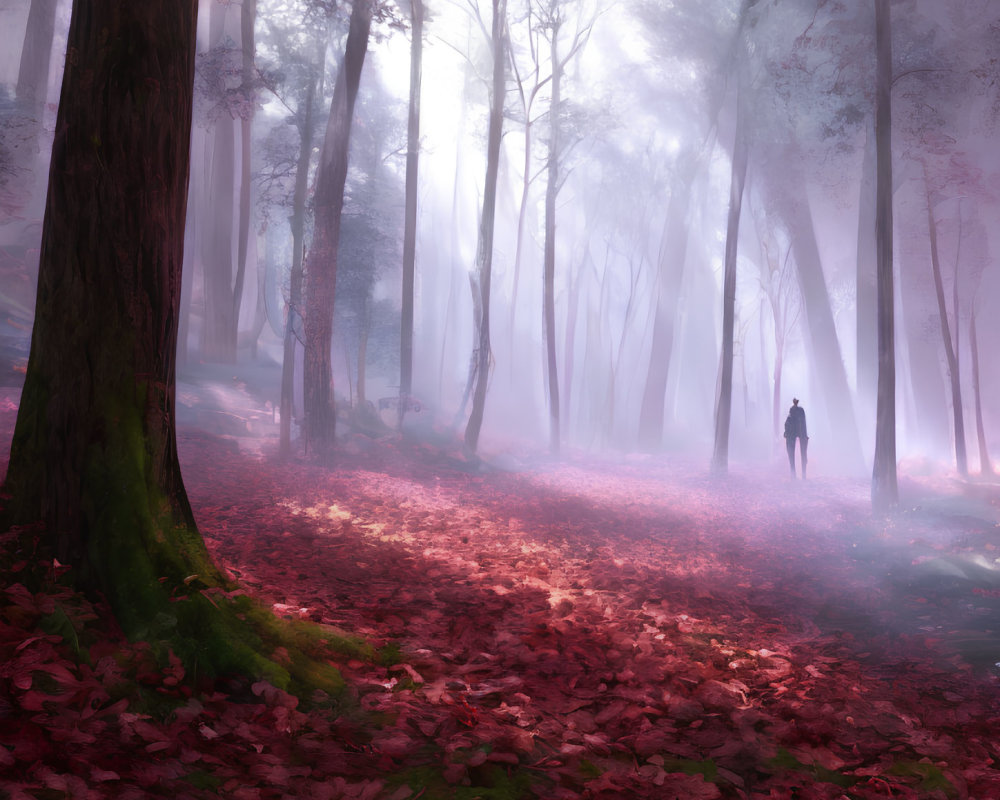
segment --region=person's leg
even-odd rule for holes
[[[795,447],[796,437],[791,437],[786,439],[786,448],[788,456],[791,475],[794,479],[795,475]]]
[[[801,470],[803,479],[806,478],[807,460],[808,437],[799,437],[801,452]]]

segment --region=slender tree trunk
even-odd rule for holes
[[[252,103],[248,103],[241,117],[241,167],[239,213],[236,270],[232,299],[232,315],[233,335],[238,346],[239,319],[245,280],[250,231],[251,199],[251,140],[253,113]],[[241,15],[242,79],[244,92],[249,97],[253,97],[255,43],[254,38],[254,27],[256,15],[256,0],[242,0]]]
[[[980,369],[976,325],[976,311],[974,302],[970,314],[970,328],[969,333],[972,364],[972,384],[974,396],[980,467],[981,475],[993,475],[994,471],[988,451],[983,418],[980,385]]]
[[[358,340],[356,394],[357,399],[356,406],[360,414],[366,414],[366,375],[367,348],[370,324],[370,303],[367,297],[363,301],[362,313],[359,322]]]
[[[291,453],[291,421],[294,414],[294,378],[296,342],[301,331],[305,217],[306,213],[306,197],[313,139],[313,120],[315,96],[320,73],[324,70],[322,54],[310,76],[300,126],[300,149],[297,161],[292,214],[289,221],[292,235],[292,262],[290,274],[288,303],[286,313],[283,350],[280,408],[279,456],[286,459]]]
[[[16,90],[16,96],[20,102],[31,104],[40,110],[44,105],[47,95],[50,61],[54,36],[55,20],[58,0],[31,0],[23,46],[21,53]]]
[[[472,453],[476,452],[484,414],[486,393],[490,369],[490,296],[497,188],[505,90],[505,54],[506,0],[492,0],[493,15],[491,37],[493,64],[490,115],[488,124],[487,164],[477,250],[476,263],[482,308],[480,325],[477,331],[476,355],[477,365],[472,411],[464,435],[465,447]]]
[[[943,286],[937,237],[937,228],[933,213],[929,188],[927,194],[927,214],[933,276],[943,342],[949,373],[952,404],[954,443],[957,471],[964,477],[968,475],[968,471],[959,367],[956,349],[957,343],[953,343]],[[958,322],[956,305],[956,331]]]
[[[746,136],[742,92],[737,88],[737,110],[736,133],[731,170],[731,189],[726,242],[723,293],[722,361],[719,394],[716,407],[715,434],[712,468],[715,473],[726,473],[728,469],[728,458],[731,418],[733,361],[734,355],[736,275],[739,227],[749,148]]]
[[[212,361],[232,364],[236,359],[236,339],[233,318],[233,278],[234,272],[233,233],[233,215],[236,204],[235,187],[235,138],[236,122],[227,114],[223,114],[215,123],[211,143],[207,148],[209,185],[205,207],[207,222],[203,229],[202,244],[202,262],[204,277],[204,313],[201,347],[203,357]],[[226,18],[229,9],[221,4],[213,4],[210,15],[210,40],[214,48],[224,42]]]
[[[554,274],[555,276],[556,201],[560,179],[560,129],[562,65],[559,59],[558,48],[560,22],[558,16],[553,22],[550,34],[552,74],[551,86],[550,135],[545,202],[545,229],[543,283],[543,328],[545,333],[547,389],[550,421],[550,450],[554,455],[559,453],[561,441],[559,391],[556,350]]]
[[[862,169],[859,210],[856,277],[856,356],[857,394],[862,408],[875,399],[877,378],[876,282],[875,251],[875,145],[871,130],[866,128],[866,139]]]
[[[673,345],[676,315],[679,302],[687,249],[688,228],[685,210],[691,199],[691,185],[694,178],[696,161],[692,159],[680,164],[681,171],[671,196],[659,254],[657,292],[652,343],[640,414],[638,431],[641,447],[656,451],[662,444],[666,391]]]
[[[401,428],[412,390],[414,315],[415,252],[417,217],[418,162],[420,146],[419,139],[423,25],[424,8],[422,0],[411,0],[411,51],[405,194],[400,361],[400,389],[398,419]]]
[[[877,314],[879,363],[876,420],[876,436],[871,493],[873,510],[880,512],[888,511],[898,505],[896,452],[893,235],[891,136],[891,99],[892,63],[890,0],[875,0],[876,52],[877,62],[876,85],[876,226],[877,266]]]
[[[355,0],[352,9],[344,57],[336,82],[323,146],[317,171],[314,198],[314,232],[305,270],[307,311],[305,320],[304,397],[306,439],[323,451],[332,447],[335,439],[336,415],[331,357],[332,329],[337,270],[337,254],[348,164],[349,144],[354,106],[367,49],[373,11],[372,0]]]

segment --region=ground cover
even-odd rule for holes
[[[179,442],[185,478],[200,527],[214,556],[242,587],[280,614],[357,634],[368,646],[332,656],[348,683],[343,697],[294,698],[263,683],[224,682],[207,690],[178,662],[154,663],[146,646],[117,639],[100,608],[60,586],[61,567],[35,551],[33,530],[6,532],[0,552],[0,797],[475,798],[1000,798],[997,748],[1000,593],[996,487],[910,471],[903,487],[906,508],[891,519],[870,516],[865,481],[819,477],[806,483],[789,481],[780,469],[737,469],[725,480],[713,480],[700,462],[666,457],[504,461],[504,467],[471,464],[446,445],[347,434],[334,463],[274,462],[266,408],[253,412],[230,410],[225,431],[182,426]],[[0,405],[1,432],[8,438],[16,409],[16,392]],[[178,397],[194,406],[202,391],[182,387]]]

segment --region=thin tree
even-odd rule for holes
[[[937,225],[934,215],[931,194],[928,187],[926,203],[932,269],[943,343],[948,366],[952,401],[954,444],[957,470],[961,476],[966,477],[968,472],[963,406],[962,402],[957,337],[959,324],[957,302],[958,266],[957,261],[954,281],[955,299],[955,321],[956,329],[954,342],[948,315],[942,277],[938,244]]]
[[[738,240],[743,193],[747,169],[749,146],[745,129],[743,92],[739,86],[737,92],[736,137],[734,145],[731,167],[730,202],[728,216],[724,267],[723,300],[722,357],[718,400],[716,406],[715,431],[712,471],[718,473],[727,473],[731,416],[733,360],[734,354],[736,276]]]
[[[970,313],[969,331],[972,366],[972,385],[974,396],[978,446],[981,475],[993,476],[994,471],[988,450],[983,417],[980,386],[980,365],[976,324],[976,304],[974,300]]]
[[[180,473],[175,436],[175,356],[191,128],[197,0],[167,2],[74,4],[66,60],[42,233],[37,300],[30,356],[12,444],[6,489],[10,496],[5,523],[24,524],[43,519],[45,544],[81,587],[102,592],[126,634],[163,642],[203,676],[232,672],[265,676],[278,686],[288,686],[316,663],[299,662],[287,669],[263,656],[281,646],[296,649],[274,621],[245,597],[230,599],[220,592],[213,600],[205,591],[225,586],[196,527]],[[311,680],[333,687],[338,679],[334,670],[312,674]]]
[[[417,217],[417,203],[421,80],[424,9],[423,0],[410,0],[411,28],[410,74],[405,191],[400,358],[400,388],[398,414],[399,426],[402,424],[412,391],[414,312],[415,254]]]
[[[242,0],[240,16],[241,28],[241,65],[243,104],[239,110],[241,137],[241,168],[238,219],[236,271],[232,297],[232,318],[234,346],[238,344],[239,320],[247,265],[250,231],[251,201],[251,147],[252,125],[254,113],[256,73],[254,65],[255,49],[254,27],[256,18],[256,0]]]
[[[336,415],[331,352],[333,315],[337,272],[337,254],[348,164],[349,144],[354,106],[367,49],[373,13],[373,0],[355,0],[352,6],[344,57],[336,81],[324,140],[316,175],[314,199],[314,234],[305,269],[306,316],[305,323],[304,387],[305,439],[323,451],[332,446],[335,438]]]
[[[465,446],[470,453],[476,453],[484,414],[491,359],[490,330],[490,299],[497,188],[505,95],[506,29],[506,0],[491,0],[493,16],[489,38],[492,57],[492,75],[487,145],[487,162],[479,230],[474,278],[478,287],[480,311],[473,357],[475,368],[475,382],[472,397],[472,408],[464,436]]]
[[[875,0],[876,94],[876,207],[878,370],[876,417],[876,435],[871,494],[873,510],[883,512],[893,509],[899,502],[897,479],[896,448],[893,245],[891,133],[891,94],[892,72],[891,19],[890,0]]]

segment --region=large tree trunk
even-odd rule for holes
[[[196,0],[169,2],[75,4],[63,83],[42,236],[37,304],[30,357],[13,441],[7,481],[9,522],[25,523],[43,518],[52,555],[70,567],[76,583],[104,594],[126,634],[147,636],[156,648],[159,639],[205,676],[232,671],[260,675],[287,687],[290,673],[260,655],[285,642],[265,641],[237,616],[258,613],[246,599],[210,601],[200,590],[224,584],[196,528],[180,474],[175,437],[175,352],[182,259],[193,84]]]
[[[350,136],[354,106],[367,49],[373,11],[372,0],[355,0],[352,9],[344,57],[336,82],[324,141],[316,176],[314,199],[314,234],[305,269],[306,293],[304,380],[305,439],[323,451],[332,446],[335,438],[336,415],[331,357],[332,329],[337,271],[337,255],[348,163]]]
[[[875,0],[876,53],[877,59],[876,88],[876,214],[878,338],[879,369],[878,374],[876,421],[876,435],[871,494],[873,510],[883,512],[898,506],[896,450],[893,242],[891,135],[891,98],[892,64],[890,0]]]
[[[770,175],[770,196],[781,216],[786,220],[790,234],[806,321],[810,356],[818,367],[816,373],[821,391],[822,407],[848,463],[860,467],[863,462],[852,398],[824,276],[821,258],[809,207],[801,195],[794,195],[789,192],[788,186],[801,186],[805,181],[793,173],[778,185],[774,175]],[[792,156],[792,164],[797,160],[797,156]]]
[[[745,128],[743,100],[738,88],[736,130],[731,169],[731,188],[726,241],[723,292],[723,318],[721,375],[716,410],[714,448],[712,466],[713,472],[722,473],[728,472],[728,457],[731,417],[735,314],[736,274],[739,228],[749,149]]]
[[[980,371],[976,324],[976,311],[974,302],[970,314],[970,345],[972,365],[972,385],[974,396],[978,443],[981,475],[993,475],[994,471],[988,450],[983,419],[980,385]]]
[[[422,0],[411,0],[411,53],[405,191],[400,362],[400,391],[398,417],[401,427],[412,388],[414,313],[415,253],[417,218],[417,203],[420,109],[423,25],[424,8]]]
[[[490,330],[490,297],[497,186],[500,154],[505,88],[505,44],[506,0],[492,0],[493,13],[491,39],[493,66],[487,149],[487,164],[478,240],[476,261],[481,307],[480,323],[476,332],[476,345],[474,355],[476,362],[476,374],[472,408],[464,436],[465,447],[472,453],[476,452],[484,414],[491,359]]]
[[[943,286],[937,237],[937,226],[934,217],[929,188],[927,194],[927,213],[932,269],[943,342],[949,373],[952,405],[954,442],[957,471],[964,477],[968,475],[967,459],[959,366],[957,354],[957,342],[953,343]],[[956,339],[958,321],[956,307]],[[957,264],[955,280],[957,284]]]

